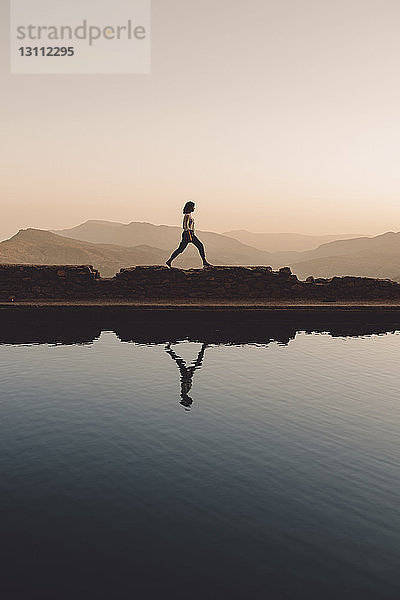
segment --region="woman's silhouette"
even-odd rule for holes
[[[192,398],[188,394],[192,386],[193,380],[193,375],[196,369],[201,367],[204,357],[205,350],[207,346],[204,342],[196,360],[188,367],[185,361],[174,352],[171,347],[171,343],[168,343],[165,348],[166,351],[178,365],[181,377],[181,403],[188,411],[193,402]]]
[[[194,219],[192,214],[195,209],[195,204],[191,200],[185,204],[183,211],[184,215],[183,222],[183,229],[181,242],[178,248],[173,252],[171,256],[165,263],[170,267],[172,262],[177,256],[183,252],[189,243],[193,243],[197,247],[203,262],[203,268],[213,266],[206,260],[204,247],[201,241],[197,237],[194,232]]]

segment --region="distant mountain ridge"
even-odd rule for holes
[[[390,253],[400,251],[400,233],[390,232],[371,237],[364,236],[343,240],[338,240],[328,243],[323,244],[314,250],[303,254],[304,256],[317,257],[347,255],[365,251],[370,252],[381,252],[385,251]]]
[[[165,254],[162,250],[143,245],[132,248],[125,248],[112,245],[87,243],[63,237],[47,231],[32,229],[21,230],[10,239],[0,243],[0,263],[50,264],[92,264],[105,277],[113,276],[120,268],[135,265],[157,264],[163,262]]]
[[[199,231],[199,235],[204,242],[211,257],[215,257],[216,264],[259,264],[270,265],[274,268],[288,265],[301,279],[310,275],[322,277],[346,275],[378,277],[400,280],[400,233],[389,232],[376,236],[356,236],[350,239],[343,233],[343,238],[323,243],[312,249],[302,251],[288,250],[272,253],[263,251],[243,243],[226,235],[222,235]],[[133,223],[126,225],[101,221],[89,221],[75,228],[58,232],[76,236],[86,236],[98,240],[102,239],[113,240],[122,238],[125,242],[136,243],[147,241],[151,246],[166,249],[167,253],[175,246],[181,231],[179,227],[157,226],[146,223]],[[272,236],[289,236],[295,243],[310,244],[327,236],[304,236],[300,234],[252,234],[244,232],[250,235],[266,239]],[[196,258],[194,249],[190,248],[175,264],[182,267],[188,265],[189,253],[192,252],[192,261]],[[242,263],[235,254],[240,249],[242,258],[245,252],[245,258]],[[224,247],[224,252],[219,252],[221,242]]]
[[[122,246],[135,246],[144,244],[164,250],[166,259],[180,243],[182,228],[178,227],[139,222],[133,222],[129,224],[123,224],[104,221],[88,221],[70,229],[56,230],[52,232],[58,235],[94,243],[112,244]],[[205,246],[208,259],[220,264],[233,265],[270,264],[272,254],[244,244],[239,241],[224,235],[212,232],[196,231]],[[185,253],[174,262],[174,266],[201,266],[197,250],[190,244]]]
[[[322,244],[343,239],[347,239],[360,237],[356,234],[320,235],[312,235],[293,233],[256,233],[245,230],[234,230],[223,233],[225,235],[252,246],[270,252],[301,252],[314,249]]]
[[[394,281],[400,281],[400,259],[399,255],[385,254],[376,254],[367,253],[349,256],[342,255],[331,257],[317,258],[302,262],[292,264],[291,267],[301,280],[309,276],[329,278],[336,276],[348,275],[362,277],[370,277],[384,279],[390,279]]]
[[[164,264],[170,253],[179,244],[179,238],[173,237],[174,243],[170,251],[147,244],[138,244],[130,247],[113,244],[99,244],[62,236],[48,231],[33,229],[21,230],[11,238],[0,243],[0,263],[51,264],[91,264],[105,277],[112,276],[122,268],[131,266]],[[228,238],[221,243],[217,238],[220,248],[218,252],[218,244],[209,244],[215,249],[207,255],[218,264],[236,265],[267,264],[270,255],[243,245]],[[176,260],[174,265],[182,268],[201,267],[201,260],[196,249],[191,244],[187,251]],[[214,235],[218,238],[218,234],[209,234],[211,238]]]
[[[349,240],[342,240],[322,245],[314,251],[303,253],[291,261],[293,270],[301,277],[306,277],[311,275],[319,277],[329,277],[346,274],[361,276],[388,278],[400,281],[400,233],[389,232],[375,237],[362,237]]]
[[[47,231],[32,229],[21,230],[11,238],[0,243],[0,263],[52,264],[92,264],[105,277],[114,275],[120,268],[138,265],[164,264],[171,251],[176,248],[180,239],[181,229],[177,227],[158,226],[147,223],[132,223],[127,225],[102,221],[89,221],[74,228],[61,231],[72,233],[71,237]],[[400,282],[400,233],[390,232],[372,237],[366,236],[333,241],[303,252],[294,251],[269,253],[247,245],[227,236],[209,232],[198,232],[205,244],[209,260],[216,265],[269,265],[275,268],[289,266],[301,279],[308,276],[325,277],[346,275],[393,279]],[[182,268],[201,267],[201,262],[196,248],[189,244],[188,249],[174,262],[174,266]],[[104,243],[83,240],[73,236],[87,237],[109,241]],[[109,240],[122,240],[125,244],[114,244]]]

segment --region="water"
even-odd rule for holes
[[[51,342],[47,333],[16,332],[14,344],[5,333],[1,350],[0,442],[3,598],[79,598],[110,599],[170,597],[181,598],[349,598],[394,599],[399,597],[400,525],[400,415],[398,362],[400,335],[396,330],[378,335],[370,332],[346,335],[294,330],[288,337],[286,324],[281,335],[265,335],[266,342],[229,344],[224,330],[225,342],[164,340],[142,343],[124,329],[98,330],[83,343],[65,342]]]

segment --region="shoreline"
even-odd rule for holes
[[[383,310],[400,311],[400,303],[387,300],[369,300],[361,301],[357,300],[317,301],[291,300],[279,301],[252,300],[247,301],[225,300],[205,301],[192,301],[171,299],[170,301],[160,300],[133,301],[121,300],[105,300],[30,300],[14,302],[0,302],[0,311],[23,311],[23,309],[44,309],[48,308],[67,309],[103,308],[108,310],[129,309],[136,311],[185,311],[189,310],[203,311],[237,311],[241,312],[254,311],[266,312],[277,311],[307,311],[320,310],[332,312],[339,311],[378,311]]]

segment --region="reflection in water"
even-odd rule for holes
[[[273,341],[286,345],[296,338],[298,332],[326,332],[335,337],[350,337],[389,333],[400,330],[400,311],[382,308],[368,308],[364,310],[338,309],[321,309],[303,310],[299,309],[247,311],[235,310],[136,310],[130,307],[65,307],[27,307],[8,309],[3,307],[0,313],[0,344],[52,343],[59,344],[82,344],[91,343],[100,336],[102,331],[114,331],[121,341],[151,344],[170,344],[184,340],[208,344],[267,344]]]
[[[181,378],[181,399],[180,403],[184,406],[186,410],[190,410],[193,400],[188,394],[192,386],[194,372],[201,367],[204,357],[205,350],[208,345],[203,343],[196,360],[191,363],[188,368],[187,364],[184,359],[177,355],[171,347],[171,343],[168,343],[165,348],[166,351],[176,363],[180,372]]]
[[[0,311],[1,384],[0,405],[0,493],[3,518],[2,595],[6,600],[17,598],[122,600],[190,597],[196,600],[207,598],[255,599],[392,600],[400,597],[398,566],[400,561],[399,462],[400,405],[398,399],[398,358],[400,335],[355,338],[400,329],[400,315],[394,312],[269,311],[243,312],[96,310],[51,310]],[[175,344],[179,340],[199,343],[191,356]],[[197,408],[189,415],[176,407],[179,376],[183,409]],[[332,335],[304,335],[303,331],[323,331]],[[208,377],[194,372],[204,363]]]

